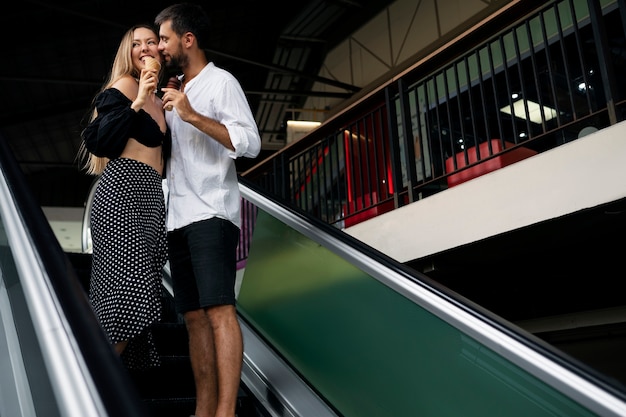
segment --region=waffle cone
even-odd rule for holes
[[[157,59],[147,56],[146,56],[143,61],[146,69],[151,69],[156,71],[160,71],[161,65]]]

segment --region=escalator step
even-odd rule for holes
[[[186,327],[182,324],[176,323],[166,323],[162,322],[152,325],[152,331],[153,337],[157,350],[160,355],[165,355],[172,356],[176,355],[181,356],[188,356],[188,339]]]

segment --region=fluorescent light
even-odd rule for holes
[[[292,142],[297,141],[316,128],[322,123],[320,122],[312,121],[287,120],[287,142],[288,144]]]
[[[317,127],[321,124],[321,122],[313,121],[288,120],[286,125],[296,128],[309,129],[313,129]]]
[[[513,103],[513,108],[515,116],[522,119],[526,119],[526,114],[525,105],[528,106],[529,119],[533,122],[539,124],[542,122],[541,110],[541,106],[533,101],[520,99]],[[557,114],[556,110],[547,106],[543,106],[543,114],[546,121],[553,119]],[[504,106],[499,110],[510,115],[513,113],[511,106]]]

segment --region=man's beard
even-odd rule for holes
[[[180,74],[182,68],[184,67],[188,60],[186,56],[182,55],[169,55],[170,59],[166,61],[166,66],[170,73]]]

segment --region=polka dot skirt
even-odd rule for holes
[[[91,226],[93,253],[89,296],[95,312],[111,343],[130,341],[122,355],[122,359],[128,368],[143,369],[159,365],[159,358],[153,342],[150,326],[161,318],[161,289],[162,269],[166,261],[167,252],[164,199],[161,176],[150,166],[131,159],[119,158],[109,162],[100,180],[95,193],[91,214]]]

